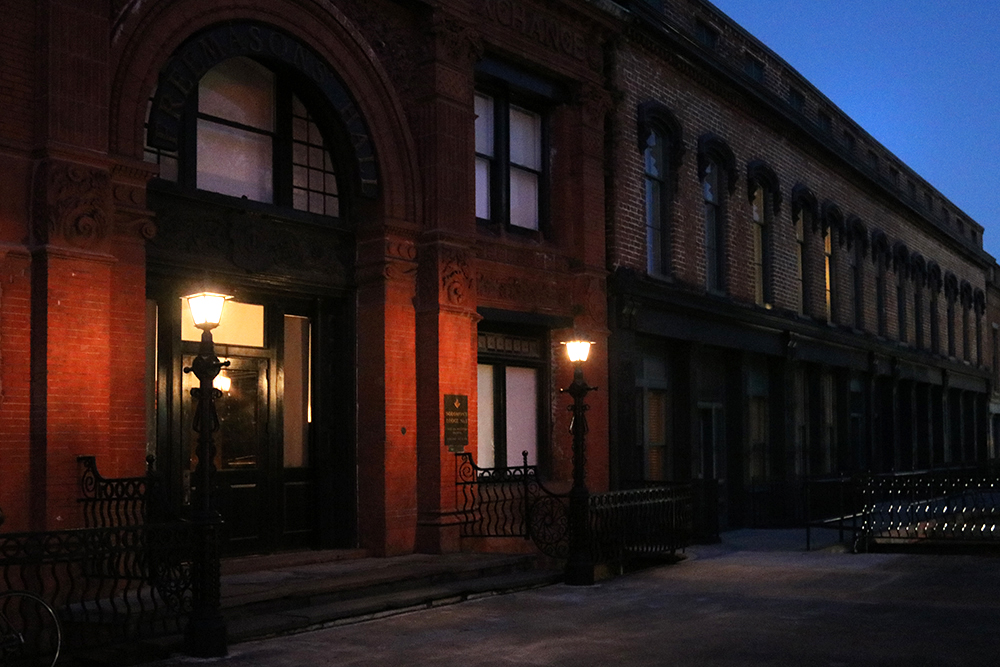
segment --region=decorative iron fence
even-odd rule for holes
[[[993,544],[1000,543],[1000,484],[995,476],[981,473],[926,471],[872,476],[866,479],[862,489],[863,511],[858,547],[865,549],[880,543],[934,543]]]
[[[92,528],[135,525],[167,519],[162,494],[163,489],[158,475],[154,470],[154,456],[147,456],[147,473],[142,476],[117,478],[105,478],[99,473],[95,456],[78,456],[81,473],[81,495],[78,501],[82,507],[85,527]]]
[[[690,485],[678,484],[592,494],[589,499],[589,511],[591,524],[593,557],[594,562],[620,563],[631,557],[645,557],[659,555],[672,555],[688,546],[692,529],[692,495]]]
[[[522,466],[501,468],[479,468],[467,452],[456,455],[459,514],[461,518],[461,536],[466,537],[521,537],[531,540],[543,554],[556,558],[567,558],[569,546],[569,494],[553,492],[540,480],[536,466],[528,465],[525,451]],[[691,534],[692,500],[690,485],[673,485],[591,494],[589,498],[589,521],[594,562],[618,562],[627,557],[673,553],[688,546]]]
[[[0,534],[0,591],[26,590],[38,595],[55,609],[63,626],[64,646],[69,650],[90,648],[148,637],[174,634],[183,630],[191,600],[191,563],[195,536],[191,524],[176,522],[162,524],[23,533]]]

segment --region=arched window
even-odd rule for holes
[[[809,280],[807,244],[807,230],[815,227],[818,212],[816,196],[803,184],[799,183],[792,189],[792,212],[795,242],[794,251],[794,270],[795,304],[797,313],[804,315],[808,306]]]
[[[953,273],[947,272],[944,278],[944,288],[946,300],[947,353],[948,357],[956,357],[955,325],[955,306],[958,295],[958,282]]]
[[[905,343],[908,339],[908,316],[907,309],[908,297],[906,289],[909,276],[910,262],[909,251],[903,242],[896,242],[893,249],[893,256],[894,268],[897,275],[897,323],[898,341]]]
[[[940,354],[939,312],[938,305],[938,296],[942,288],[942,276],[940,268],[936,262],[932,261],[927,264],[927,283],[929,291],[930,345],[930,350],[935,354]]]
[[[754,290],[754,301],[758,305],[770,308],[773,304],[773,247],[772,234],[774,219],[779,214],[781,204],[780,183],[774,171],[761,161],[754,161],[748,164],[747,173],[747,186],[751,209],[753,246]]]
[[[669,271],[669,218],[667,181],[667,166],[664,159],[666,138],[654,129],[648,135],[646,147],[644,151],[646,235],[647,247],[647,271],[651,274],[667,275]]]
[[[194,113],[186,114],[183,129],[185,138],[178,153],[148,148],[145,159],[161,163],[160,177],[185,187],[332,217],[340,216],[340,200],[337,174],[327,140],[303,102],[275,72],[248,57],[235,57],[223,61],[205,73],[198,85]]]
[[[858,217],[853,217],[845,224],[848,231],[848,247],[850,252],[851,278],[851,294],[853,309],[853,327],[858,330],[864,330],[865,325],[864,308],[864,257],[867,251],[868,243],[868,234],[863,222]]]
[[[925,324],[924,299],[923,294],[927,281],[926,262],[920,253],[915,253],[911,256],[910,265],[910,273],[913,284],[913,308],[914,330],[914,343],[917,349],[924,349],[925,343],[924,328]]]
[[[962,324],[963,346],[963,360],[971,363],[972,358],[971,351],[971,340],[970,335],[971,331],[970,316],[973,306],[973,294],[971,285],[968,281],[962,280],[960,288],[960,296],[962,308]]]
[[[677,171],[684,151],[681,126],[671,111],[662,105],[651,101],[640,105],[638,111],[638,131],[639,149],[643,152],[646,237],[647,272],[653,275],[669,276],[671,269],[671,233],[673,197],[676,190]]]
[[[699,175],[701,179],[703,196],[706,272],[706,288],[710,291],[723,293],[726,289],[726,217],[725,196],[722,187],[725,183],[729,194],[734,193],[736,184],[735,159],[731,150],[725,142],[710,133],[699,138]]]
[[[877,334],[883,337],[887,336],[886,287],[888,265],[891,260],[891,255],[886,236],[881,230],[872,230],[872,260],[876,267],[875,287],[877,326]]]
[[[839,234],[842,240],[844,233],[844,217],[839,207],[834,202],[825,202],[823,209],[823,218],[822,222],[823,244],[824,300],[824,312],[825,320],[829,323],[833,323],[838,301],[837,288],[836,261],[836,251],[837,245],[834,240],[834,233]]]

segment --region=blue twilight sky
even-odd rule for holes
[[[1000,0],[711,0],[714,4],[791,65],[870,134],[984,228],[984,249],[1000,258]]]

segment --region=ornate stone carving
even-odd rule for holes
[[[523,309],[527,305],[533,308],[542,308],[548,310],[567,310],[565,290],[552,282],[541,280],[524,280],[517,276],[506,276],[502,277],[479,273],[477,277],[477,286],[479,298],[493,301],[517,304],[519,309]]]
[[[459,65],[469,65],[481,57],[484,49],[481,39],[475,29],[466,23],[454,17],[444,15],[439,12],[432,17],[431,33],[436,39],[438,57],[445,59]]]
[[[383,277],[388,280],[397,280],[413,276],[417,270],[417,248],[411,241],[396,239],[385,239],[385,256],[386,260],[383,270]]]
[[[465,255],[458,250],[442,248],[440,258],[441,288],[448,302],[454,305],[463,305],[468,298],[473,288],[474,284]]]
[[[68,163],[50,162],[46,165],[47,175],[46,199],[47,219],[45,228],[36,228],[41,241],[45,243],[57,243],[61,241],[78,248],[91,249],[101,243],[108,235],[110,227],[108,213],[110,194],[110,175],[105,171]]]

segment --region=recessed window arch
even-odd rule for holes
[[[754,160],[747,164],[747,190],[751,208],[753,252],[754,299],[756,304],[770,308],[774,303],[773,254],[773,229],[774,219],[779,215],[782,201],[780,182],[774,171],[765,162]]]
[[[843,214],[838,206],[830,201],[824,205],[822,224],[823,244],[823,253],[824,307],[823,314],[826,322],[833,323],[838,306],[839,296],[837,289],[838,278],[837,271],[837,244],[834,239],[835,233],[843,240],[845,227]]]
[[[644,180],[647,272],[653,275],[670,276],[671,270],[672,214],[674,194],[677,188],[677,175],[684,151],[682,128],[672,112],[658,102],[647,102],[638,107],[638,148],[643,152],[644,166]]]
[[[920,253],[915,252],[910,257],[910,274],[913,285],[913,310],[914,332],[914,344],[917,349],[925,349],[926,339],[924,334],[925,322],[925,308],[924,291],[927,284],[927,272],[926,261]]]
[[[809,262],[807,248],[808,230],[815,228],[818,214],[818,202],[816,197],[810,189],[802,183],[798,183],[792,190],[792,216],[795,245],[793,246],[794,264],[795,309],[798,314],[805,315],[808,303],[809,281]]]
[[[851,271],[851,293],[853,316],[853,327],[858,330],[864,330],[865,325],[864,308],[864,259],[868,250],[869,237],[867,229],[862,221],[857,216],[852,216],[846,223],[849,256]]]
[[[726,198],[735,192],[736,184],[735,158],[727,143],[713,134],[704,134],[699,139],[698,165],[703,195],[706,280],[706,289],[711,292],[726,292],[726,268],[728,253],[726,238],[727,231],[726,218]]]
[[[939,297],[943,284],[942,273],[938,264],[934,260],[927,263],[927,284],[929,292],[930,344],[930,351],[935,354],[940,354],[941,350],[940,343],[940,317],[938,305]]]
[[[902,241],[897,241],[893,247],[893,264],[897,279],[897,324],[898,340],[903,343],[908,342],[908,327],[909,327],[907,306],[908,300],[907,285],[910,274],[910,255],[907,247]]]
[[[887,336],[888,326],[886,307],[887,272],[891,261],[891,253],[888,240],[884,232],[877,229],[872,231],[872,239],[871,243],[872,253],[872,261],[876,268],[875,281],[875,290],[877,326],[877,334],[883,337]]]
[[[944,278],[944,290],[946,301],[947,352],[947,356],[952,357],[956,357],[955,315],[955,306],[959,296],[958,280],[954,274],[950,272],[946,272]]]

